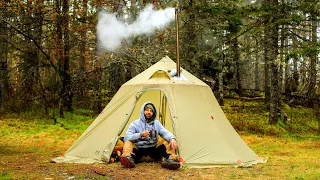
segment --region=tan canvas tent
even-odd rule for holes
[[[63,156],[52,159],[56,162],[85,163],[101,163],[108,162],[113,149],[119,138],[123,136],[130,122],[139,118],[139,111],[143,103],[150,100],[157,107],[158,115],[157,119],[169,130],[176,136],[179,145],[178,154],[185,162],[184,165],[191,168],[203,168],[225,166],[249,166],[264,161],[252,151],[237,133],[227,119],[212,92],[211,88],[206,84],[185,70],[181,69],[180,77],[172,76],[168,73],[176,69],[176,65],[169,57],[165,57],[158,62],[121,86],[119,90],[101,113],[87,129],[67,151]]]

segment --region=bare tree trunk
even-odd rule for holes
[[[63,53],[62,49],[63,45],[62,38],[63,40],[62,26],[63,22],[62,19],[61,15],[62,16],[60,0],[55,0],[55,12],[58,16],[55,23],[56,28],[55,45],[55,56],[58,62],[58,74],[60,79],[59,80],[59,107],[60,111],[59,111],[61,119],[62,118],[64,118],[63,101],[64,92],[64,88],[62,87],[63,71],[64,67],[63,58]]]
[[[269,45],[267,36],[267,32],[265,30],[264,45],[264,57],[265,63],[264,67],[265,73],[265,80],[264,84],[265,90],[265,104],[269,104],[270,100],[270,60],[268,56],[269,55],[269,51],[268,47]]]
[[[94,106],[97,106],[95,107],[93,108],[96,109],[98,114],[103,110],[102,103],[102,95],[101,90],[102,84],[101,86],[102,74],[102,68],[98,66],[95,66],[94,71],[94,75],[95,79],[94,84],[94,96],[95,94],[94,101]]]
[[[80,34],[81,41],[82,43],[80,45],[80,63],[79,79],[79,83],[78,87],[79,95],[82,100],[85,100],[82,98],[85,98],[86,84],[86,52],[87,32],[85,26],[86,28],[87,21],[87,17],[88,1],[86,0],[82,0],[82,23],[82,28]]]
[[[317,118],[318,122],[318,133],[320,133],[320,118],[318,114]]]
[[[285,62],[284,55],[286,51],[285,50],[285,46],[284,48],[286,38],[286,34],[287,30],[286,29],[286,25],[282,25],[281,27],[280,40],[280,47],[279,51],[280,59],[279,76],[279,95],[277,96],[281,97],[279,98],[279,106],[281,101],[282,95],[282,94],[284,91],[284,66]],[[280,0],[281,6],[281,12],[279,13],[283,14],[285,13],[284,4],[285,4],[284,0]]]
[[[259,61],[259,52],[260,51],[256,50],[255,55],[255,63],[254,61],[255,65],[255,88],[256,90],[260,90],[261,86],[260,88],[261,85],[260,84],[261,79],[260,81]],[[255,39],[255,43],[256,47],[258,47],[258,43],[259,44],[257,39]]]
[[[218,94],[219,92],[218,96],[219,104],[220,106],[224,106],[224,88],[223,83],[224,69],[223,71],[224,67],[224,62],[223,64],[225,56],[225,55],[223,51],[223,47],[221,50],[222,54],[221,58],[219,60],[219,68],[220,70],[218,75],[219,89]]]
[[[285,65],[284,69],[285,67],[284,78],[284,90],[286,94],[290,94],[291,90],[290,89],[289,81],[290,77],[290,64],[288,58],[285,58]],[[288,42],[287,38],[284,42],[284,46],[287,47],[288,47]],[[288,51],[288,48],[286,48],[286,51]]]
[[[309,101],[311,104],[315,97],[316,79],[316,72],[317,55],[316,46],[315,48],[317,41],[317,18],[316,14],[312,12],[310,15],[311,17],[312,28],[311,30],[312,46],[312,52],[310,55],[310,76],[308,90],[307,94]]]
[[[291,86],[291,90],[294,92],[296,92],[298,90],[299,82],[298,64],[298,56],[296,55],[294,55],[293,60],[293,81],[292,85],[289,86]],[[296,35],[294,33],[292,37],[293,49],[291,50],[296,51],[297,51],[298,44]],[[293,26],[292,30],[295,32],[295,26]]]
[[[272,72],[271,76],[271,80],[270,97],[270,110],[269,123],[272,124],[277,124],[278,120],[279,102],[279,97],[280,99],[279,92],[279,82],[278,80],[279,76],[278,69],[278,65],[276,61],[277,49],[277,42],[275,39],[276,43],[272,45],[276,46],[272,48],[272,52],[274,59],[271,65],[271,72]],[[273,38],[275,38],[274,36]]]
[[[308,63],[309,65],[308,60],[309,59],[307,55],[304,55],[303,58],[302,63],[300,68],[300,72],[301,84],[304,92],[306,92],[308,87],[307,85],[308,81]],[[307,32],[302,32],[304,40],[305,39],[307,39],[309,35]],[[307,22],[306,22],[302,25],[307,26]]]
[[[7,28],[7,24],[1,21],[0,22],[0,110],[2,110],[4,106],[5,105],[3,105],[7,98],[5,98],[7,95],[9,91],[8,90],[8,78],[7,63],[8,45],[7,43],[3,43],[1,42],[5,42],[6,39],[8,39],[9,29]],[[6,11],[5,9],[1,9],[0,12],[0,16],[5,19]]]
[[[62,85],[61,90],[62,105],[60,107],[60,113],[61,115],[66,108],[67,111],[71,111],[73,110],[72,105],[73,92],[71,90],[71,81],[69,63],[70,59],[69,54],[70,48],[69,41],[69,28],[68,30],[69,22],[69,0],[63,0],[62,9],[62,23],[61,25],[63,37],[62,41],[63,43],[63,55],[61,59],[61,69],[60,69]]]
[[[283,73],[284,73],[283,69],[284,69],[283,65],[285,61],[284,58],[285,46],[284,48],[285,40],[285,27],[286,26],[282,25],[280,41],[280,52],[278,53],[280,53],[279,57],[280,55],[280,60],[281,64],[280,62],[279,73],[279,96],[280,98],[283,91]]]
[[[1,55],[0,58],[0,110],[3,109],[4,102],[9,98],[4,98],[8,96],[9,91],[8,78],[7,61],[7,48],[5,46],[7,45],[5,45],[1,47],[5,48],[2,50],[0,50]]]
[[[277,124],[278,120],[278,103],[279,95],[278,90],[279,92],[278,71],[277,57],[278,55],[278,28],[276,23],[277,17],[278,19],[278,14],[277,10],[276,10],[271,13],[272,14],[266,18],[267,25],[265,28],[265,53],[266,63],[270,63],[271,73],[270,79],[271,83],[270,89],[269,114],[269,123],[272,124]],[[275,10],[278,5],[278,0],[267,0],[263,1],[265,5],[274,7]]]
[[[243,91],[241,79],[240,72],[241,74],[241,69],[240,56],[238,44],[238,40],[239,39],[235,38],[231,41],[231,43],[233,54],[233,61],[235,62],[236,76],[236,87],[237,93],[239,96],[243,96]]]
[[[2,99],[3,93],[2,94],[3,91],[3,83],[1,78],[0,83],[0,112],[3,108],[2,101],[3,97]],[[2,70],[3,72],[2,68],[0,71],[0,75],[2,76]]]

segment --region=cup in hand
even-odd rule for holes
[[[157,134],[157,131],[153,129],[153,131],[152,129],[149,133],[149,135],[151,138],[155,138]]]

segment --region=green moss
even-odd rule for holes
[[[6,180],[7,179],[12,179],[9,173],[7,172],[0,172],[0,179]]]

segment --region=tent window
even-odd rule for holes
[[[165,79],[170,79],[170,78],[167,72],[163,71],[164,70],[160,70],[158,71],[157,71],[152,75],[150,79],[156,78]]]

